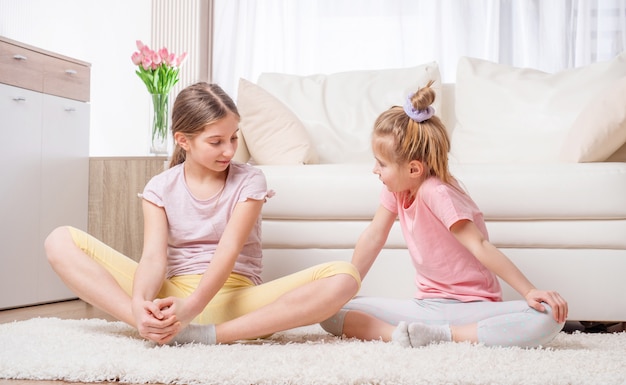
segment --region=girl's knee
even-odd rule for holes
[[[320,265],[315,268],[315,276],[313,280],[325,279],[325,287],[332,291],[338,301],[343,300],[347,301],[356,295],[360,288],[361,283],[360,276],[357,269],[351,263],[343,261],[336,261],[334,262],[330,262]]]
[[[545,311],[543,317],[541,317],[541,323],[542,329],[546,331],[548,335],[552,335],[551,339],[563,329],[565,323],[560,323],[555,320],[553,310],[548,304],[544,303],[543,304],[546,310]]]
[[[356,283],[357,289],[360,288],[361,282],[360,275],[357,269],[352,263],[344,261],[338,261],[332,262],[328,265],[328,276],[338,276],[343,278],[340,278],[348,283]]]
[[[68,226],[60,226],[51,231],[44,241],[44,248],[46,256],[50,263],[56,263],[64,255],[68,248],[75,245]]]
[[[530,336],[534,337],[530,339],[526,345],[526,347],[534,347],[541,346],[553,340],[564,327],[564,323],[560,323],[555,320],[554,315],[550,306],[544,303],[545,308],[545,312],[539,312],[535,318],[534,327],[534,331]]]

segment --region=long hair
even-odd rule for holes
[[[230,96],[219,85],[203,82],[199,82],[183,89],[176,98],[172,111],[172,134],[180,132],[192,138],[202,132],[207,124],[211,124],[223,118],[230,112],[240,118],[236,105]],[[186,157],[186,152],[176,143],[170,163],[170,168],[185,161]]]
[[[418,122],[409,117],[402,106],[393,106],[378,117],[374,124],[373,139],[386,139],[382,141],[373,141],[375,146],[398,164],[416,160],[421,162],[425,165],[428,175],[437,176],[445,183],[454,184],[454,180],[448,168],[448,153],[450,149],[450,141],[445,127],[439,117],[434,115],[422,122]],[[431,81],[425,87],[421,88],[410,98],[410,102],[415,110],[425,110],[433,104],[436,95],[431,86],[433,82]]]

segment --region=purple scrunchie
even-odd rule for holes
[[[403,108],[406,114],[413,120],[420,123],[431,118],[435,114],[435,110],[432,106],[428,106],[425,110],[419,110],[415,109],[411,101],[414,94],[410,94],[407,98]]]

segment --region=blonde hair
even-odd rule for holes
[[[454,180],[448,168],[448,153],[450,149],[450,142],[447,131],[441,120],[435,115],[421,122],[417,122],[409,117],[402,106],[393,106],[378,117],[375,122],[373,133],[373,143],[376,148],[398,164],[409,162],[415,160],[422,162],[426,168],[428,175],[436,176],[446,183],[454,184]],[[425,110],[434,103],[436,95],[431,86],[433,82],[431,80],[425,87],[421,88],[411,96],[410,102],[415,110]],[[388,140],[376,142],[377,138]]]
[[[207,124],[211,124],[223,118],[231,113],[240,118],[236,105],[230,96],[219,85],[203,82],[199,82],[183,89],[176,98],[172,111],[172,134],[180,132],[192,138],[202,132]],[[186,152],[176,143],[170,163],[170,168],[185,161],[186,157]]]

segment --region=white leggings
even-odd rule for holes
[[[344,306],[344,310],[359,310],[394,325],[401,321],[437,325],[463,325],[476,323],[478,341],[488,346],[508,346],[531,347],[542,345],[550,341],[562,330],[564,323],[558,323],[553,317],[551,308],[545,302],[546,312],[540,312],[532,308],[523,300],[516,301],[496,302],[483,301],[465,302],[446,299],[396,299],[372,297],[357,297]]]

